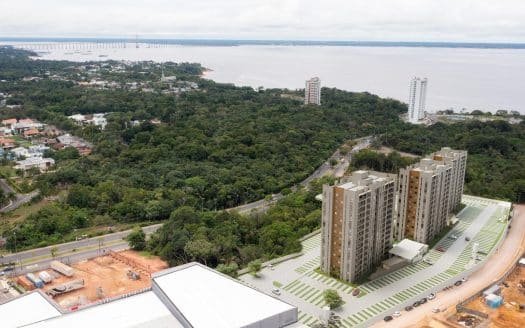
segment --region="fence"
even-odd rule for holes
[[[128,265],[138,269],[145,272],[150,278],[151,276],[151,272],[150,268],[130,258],[118,253],[111,250],[110,249],[109,254],[110,256]]]
[[[495,284],[499,284],[506,280],[510,274],[512,274],[518,265],[518,262],[515,262],[509,270],[499,279],[485,286],[475,294],[464,300],[460,303],[457,305],[464,307],[465,305],[478,298],[482,295],[485,290],[489,288]],[[521,254],[520,258],[524,256],[525,256],[525,252]]]
[[[459,304],[457,305],[456,306],[456,310],[458,313],[462,313],[462,312],[470,314],[486,319],[489,317],[488,314],[481,312],[477,310],[467,308]]]

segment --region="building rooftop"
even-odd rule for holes
[[[36,322],[59,316],[61,315],[60,311],[39,291],[34,291],[12,300],[4,304],[0,305],[0,326],[7,328],[24,326]]]
[[[192,327],[196,328],[275,327],[300,327],[297,308],[282,301],[258,291],[214,270],[197,263],[190,263],[157,273],[153,276],[151,290],[118,299],[106,299],[97,303],[84,306],[72,312],[59,309],[46,295],[39,291],[26,294],[0,306],[0,327],[5,328],[23,327],[40,328],[67,328],[71,327],[82,328],[102,327],[121,328],[173,328]]]
[[[402,241],[394,245],[392,249],[388,252],[391,254],[400,257],[404,259],[411,260],[421,254],[422,249],[427,248],[428,250],[428,245],[424,244],[408,239],[403,239]]]
[[[392,179],[387,176],[382,176],[374,172],[363,170],[359,170],[353,172],[351,176],[351,181],[342,184],[336,187],[348,190],[353,190],[355,191],[364,190],[368,189],[366,187],[371,185],[377,182],[385,182]]]
[[[181,324],[170,312],[158,297],[151,291],[114,301],[109,303],[90,307],[85,309],[35,323],[27,326],[33,328],[43,327],[48,328],[67,328],[71,327],[80,328],[106,327],[117,328],[183,328]]]
[[[161,292],[169,299],[173,306],[172,310],[180,313],[192,327],[200,328],[215,327],[213,328],[253,327],[260,322],[266,322],[260,327],[283,327],[297,321],[297,308],[284,302],[253,289],[229,277],[225,276],[197,263],[190,264],[178,267],[153,277],[154,287],[158,286]]]

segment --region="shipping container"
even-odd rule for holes
[[[53,261],[50,263],[50,267],[54,270],[64,275],[69,277],[73,276],[74,272],[74,269],[58,261]]]
[[[22,276],[21,276],[17,278],[17,281],[18,285],[19,285],[27,291],[31,291],[31,290],[35,289],[35,287],[26,277]]]
[[[33,283],[35,287],[40,288],[42,288],[44,285],[44,283],[41,279],[37,277],[33,274],[32,273],[28,273],[27,275],[26,273],[26,278]]]
[[[53,279],[51,275],[47,272],[45,271],[43,271],[39,273],[39,277],[45,284],[50,283]]]
[[[493,308],[497,308],[502,305],[503,301],[503,299],[500,295],[490,294],[485,297],[486,304],[490,307]]]

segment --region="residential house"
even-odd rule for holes
[[[17,161],[17,165],[14,166],[15,169],[20,170],[26,171],[31,169],[34,168],[38,168],[42,173],[42,171],[46,171],[55,164],[55,161],[51,158],[32,157],[23,160]]]

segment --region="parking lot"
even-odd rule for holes
[[[411,265],[359,286],[361,293],[357,296],[352,296],[353,286],[327,276],[317,270],[320,264],[320,233],[303,242],[304,256],[278,264],[271,269],[264,269],[258,279],[248,275],[241,276],[242,280],[263,291],[267,292],[273,288],[271,282],[278,281],[282,285],[280,298],[299,307],[300,313],[300,321],[308,325],[316,322],[323,306],[322,292],[327,289],[336,289],[346,303],[337,312],[341,317],[343,327],[366,326],[428,295],[432,292],[438,292],[445,286],[463,278],[464,273],[478,263],[482,262],[494,249],[506,230],[510,204],[476,197],[464,196],[464,203],[468,206],[457,215],[458,221],[451,231],[425,256],[425,260]],[[472,248],[475,242],[479,245],[477,259],[472,259]]]

